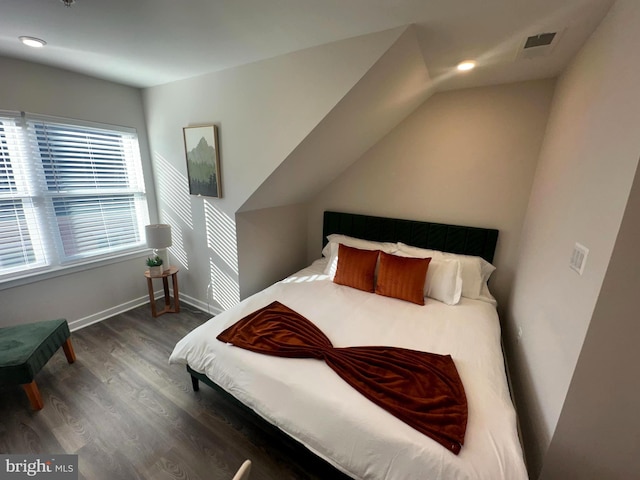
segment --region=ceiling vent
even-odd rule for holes
[[[521,42],[516,59],[530,59],[549,55],[552,51],[558,42],[562,32],[560,31],[555,31],[553,32],[543,32],[527,37]]]

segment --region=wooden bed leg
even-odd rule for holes
[[[191,375],[192,386],[194,391],[199,391],[199,381],[196,377],[192,376]]]
[[[28,397],[32,407],[35,410],[41,410],[44,406],[43,401],[36,383],[34,379],[31,383],[22,385],[23,388]]]
[[[62,346],[66,357],[69,364],[74,363],[76,359],[75,353],[70,338],[68,338]]]

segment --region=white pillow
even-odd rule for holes
[[[397,244],[398,251],[401,251],[411,256],[418,258],[425,258],[429,257],[436,258],[443,258],[445,253],[437,250],[426,249],[405,244],[399,241]]]
[[[455,305],[459,302],[462,291],[463,281],[460,273],[461,271],[460,262],[454,259],[452,260],[448,259],[442,260],[432,258],[427,272],[426,283],[426,296],[443,302],[449,305]]]
[[[448,259],[444,258],[441,252],[412,247],[402,244],[398,244],[399,248],[397,255],[406,257],[419,258],[431,258],[428,268],[425,281],[424,292],[425,296],[431,298],[438,300],[449,305],[455,305],[459,302],[462,291],[461,265],[459,260],[455,259]]]
[[[328,257],[329,260],[325,269],[324,273],[333,278],[337,267],[339,244],[343,244],[350,247],[366,250],[380,250],[390,254],[394,253],[397,249],[397,244],[389,242],[379,242],[366,240],[339,234],[331,234],[327,236],[328,242],[322,251],[323,256]]]
[[[460,274],[462,278],[462,296],[468,298],[481,300],[495,303],[495,300],[489,292],[487,283],[491,274],[495,271],[496,267],[481,257],[468,255],[456,254],[421,248],[398,243],[399,250],[418,256],[432,256],[432,258],[456,260],[460,261]]]
[[[461,272],[463,284],[462,291],[462,296],[473,299],[484,299],[488,290],[487,283],[491,275],[497,268],[482,258],[477,256],[473,256],[448,253],[444,253],[445,258],[451,258],[460,260],[461,264]]]

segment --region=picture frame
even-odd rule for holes
[[[220,162],[218,138],[218,127],[214,125],[183,126],[183,133],[188,175],[189,191],[191,195],[205,196],[218,198],[222,198],[222,189],[220,171]]]

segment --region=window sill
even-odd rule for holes
[[[120,254],[107,257],[102,257],[67,266],[60,266],[54,269],[38,272],[32,272],[28,274],[0,281],[0,291],[66,275],[88,270],[107,265],[129,261],[135,259],[146,257],[150,255],[150,249],[146,248],[139,249]]]

